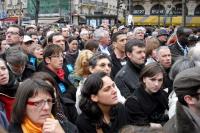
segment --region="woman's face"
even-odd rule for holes
[[[53,100],[51,96],[48,92],[38,91],[38,94],[27,99],[29,100],[27,100],[26,113],[27,117],[35,124],[39,126],[42,126],[46,119],[51,117],[52,103]]]
[[[9,81],[9,72],[5,64],[1,59],[0,61],[0,85],[4,85],[8,83]]]
[[[116,105],[118,102],[117,93],[115,84],[110,77],[106,76],[102,78],[103,82],[103,87],[98,91],[97,95],[94,95],[93,99],[94,97],[93,101],[98,103],[99,106],[109,106]]]
[[[69,51],[74,52],[78,50],[78,41],[77,40],[73,40],[70,44],[69,42]]]
[[[35,51],[34,49],[34,53],[33,53],[36,58],[41,59],[43,58],[43,48],[40,46],[36,46]]]
[[[143,82],[145,85],[145,91],[150,94],[158,92],[160,90],[163,83],[163,72],[162,74],[161,72],[157,74],[152,77],[145,77],[143,78]]]

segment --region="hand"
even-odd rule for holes
[[[56,120],[51,118],[47,118],[45,122],[43,124],[42,133],[65,133],[58,120]]]

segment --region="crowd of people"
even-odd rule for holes
[[[164,28],[136,27],[128,27],[124,26],[116,27],[110,27],[103,23],[101,26],[94,28],[90,26],[84,25],[79,26],[67,25],[55,29],[49,25],[45,27],[32,25],[21,27],[17,25],[9,25],[4,31],[0,41],[0,128],[0,132],[19,133],[198,133],[200,129],[200,28],[193,29],[181,26]]]

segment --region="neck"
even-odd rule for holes
[[[109,124],[110,122],[110,112],[111,106],[109,106],[99,105],[100,108],[103,113],[103,119],[105,123]]]
[[[50,65],[47,65],[48,68],[55,73],[57,73],[57,70],[53,69]]]
[[[115,48],[114,51],[115,54],[118,59],[124,59],[126,57],[125,52],[119,50]]]
[[[191,107],[190,105],[189,109],[198,116],[200,117],[200,111],[196,108],[198,107]]]

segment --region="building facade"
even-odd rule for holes
[[[157,25],[162,26],[177,25],[181,25],[183,21],[183,16],[185,16],[186,20],[186,26],[200,26],[200,21],[199,23],[200,17],[200,1],[198,0],[184,0],[186,1],[185,6],[186,6],[185,11],[185,15],[182,15],[182,0],[131,0],[130,4],[130,8],[129,12],[132,16],[133,14],[133,20],[136,26],[137,25]]]

